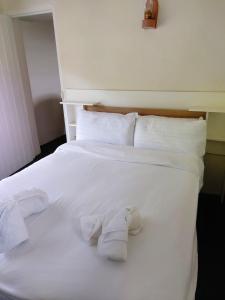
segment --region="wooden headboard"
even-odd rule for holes
[[[132,112],[137,112],[138,114],[143,116],[148,115],[152,115],[168,117],[181,118],[198,118],[202,117],[202,118],[206,119],[206,112],[196,111],[181,110],[167,109],[158,109],[146,108],[126,107],[115,107],[111,106],[95,105],[83,105],[84,109],[88,111],[102,112],[113,113],[117,113],[126,114]]]

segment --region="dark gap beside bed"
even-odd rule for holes
[[[36,162],[41,159],[53,153],[57,148],[57,147],[66,142],[66,136],[64,135],[48,143],[41,146],[41,152],[37,157],[36,155],[35,159],[28,164],[26,165],[22,168],[16,171],[14,174],[19,172],[20,171]]]
[[[224,204],[221,204],[219,195],[200,194],[199,199],[199,203],[197,221],[198,245],[198,254],[199,264],[198,281],[196,293],[196,300],[204,300],[225,299],[225,289],[224,285],[225,267],[225,261],[224,257],[225,249],[225,236],[224,232],[225,224],[224,218],[225,216],[225,211]]]

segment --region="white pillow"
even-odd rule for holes
[[[130,113],[126,115],[114,113],[93,112],[82,110],[77,110],[77,117],[76,140],[85,140],[106,143],[124,145],[133,145],[134,133],[135,122],[137,115],[136,113]]]
[[[170,151],[191,153],[199,156],[203,156],[205,152],[206,140],[206,121],[201,119],[191,119],[175,118],[152,116],[145,116],[137,118],[134,138],[134,146],[141,148],[149,148],[159,150],[166,150]]]

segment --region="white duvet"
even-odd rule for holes
[[[117,146],[76,142],[61,146],[56,152],[21,172],[0,182],[0,197],[14,194],[28,188],[39,188],[47,192],[50,199],[55,199],[47,210],[40,214],[30,217],[27,222],[30,239],[6,255],[0,255],[0,299],[59,300],[194,300],[197,274],[197,254],[195,229],[198,194],[203,167],[202,161],[195,157],[183,154],[136,149],[128,146]],[[96,247],[90,247],[81,239],[78,223],[78,216],[82,214],[102,213],[112,209],[127,206],[137,206],[144,217],[144,226],[142,232],[134,237],[129,237],[127,262],[119,263],[106,260],[97,255]]]

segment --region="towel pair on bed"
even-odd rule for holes
[[[81,232],[84,240],[88,242],[90,245],[97,244],[98,253],[102,256],[112,260],[121,261],[126,261],[127,257],[127,252],[128,234],[135,235],[139,233],[142,227],[142,219],[137,209],[135,208],[124,208],[118,211],[112,211],[105,215],[101,216],[96,215],[84,216],[80,217]]]
[[[35,189],[25,190],[15,195],[11,198],[0,200],[0,253],[5,253],[14,248],[18,245],[27,240],[29,237],[26,226],[24,220],[26,218],[33,214],[39,213],[46,209],[49,203],[47,194],[43,190]]]

